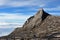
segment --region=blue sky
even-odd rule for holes
[[[36,13],[37,13],[37,11],[41,8],[42,8],[47,12],[52,15],[56,15],[60,16],[60,0],[0,0],[0,36],[4,36],[10,34],[14,29],[18,27],[22,27],[22,26],[27,19],[28,18]]]

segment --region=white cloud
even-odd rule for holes
[[[0,19],[22,19],[20,20],[25,19],[26,19],[31,15],[22,15],[22,12],[21,14],[15,13],[17,14],[10,13],[12,14],[4,13],[0,13]]]
[[[5,22],[1,23],[0,21],[0,28],[13,28],[22,27],[23,23],[9,23]]]
[[[42,7],[46,6],[47,3],[51,2],[51,0],[23,0],[24,1],[18,0],[0,0],[0,6],[5,6],[14,7],[27,6],[38,6]],[[53,1],[55,0],[52,0]]]
[[[9,34],[15,30],[16,29],[10,28],[1,28],[0,31],[0,37],[3,36],[9,35]]]
[[[55,13],[55,12],[50,13],[52,12],[48,13],[54,16],[60,16],[60,13],[58,12]]]
[[[22,26],[27,19],[28,18],[32,15],[24,15],[20,13],[21,14],[18,13],[14,14],[10,13],[12,14],[4,13],[0,13],[0,28],[11,28],[22,27]],[[21,20],[23,21],[20,21]],[[9,22],[8,23],[8,21],[9,21]]]
[[[3,32],[0,34],[0,38],[1,36],[5,36],[11,33],[7,32]]]
[[[60,11],[60,6],[56,6],[58,7],[50,8],[44,8],[44,10],[49,11]]]
[[[56,16],[60,16],[60,11],[59,13],[60,9],[60,6],[55,6],[57,7],[49,8],[44,8],[44,10],[48,12],[50,14]]]

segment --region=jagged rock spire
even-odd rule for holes
[[[39,10],[35,16],[40,16],[38,17],[42,16],[43,12],[43,9],[39,9]]]
[[[42,7],[40,10],[39,8],[39,10],[35,16],[37,18],[42,18],[43,21],[48,15],[51,15],[47,13],[43,10],[43,9]]]

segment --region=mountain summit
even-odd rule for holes
[[[41,18],[43,20],[50,14],[47,13],[42,9],[41,8],[35,16]]]
[[[53,16],[47,13],[42,9],[41,9],[36,13],[38,14],[36,14],[33,16],[32,16],[29,18],[27,20],[24,24],[23,27],[19,28],[16,28],[12,33],[7,36],[0,37],[1,40],[4,40],[2,39],[7,40],[54,40],[60,39],[58,37],[60,37],[60,17],[56,16]],[[57,36],[57,39],[56,38]]]

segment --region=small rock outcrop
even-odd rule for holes
[[[0,37],[1,40],[59,40],[60,38],[59,39],[60,35],[60,16],[53,16],[47,13],[42,9],[41,9],[37,12],[38,13],[28,19],[27,20],[24,24],[23,27],[19,28],[17,28],[10,34],[8,36]]]

